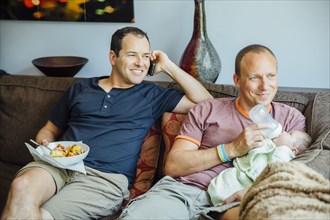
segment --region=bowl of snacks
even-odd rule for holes
[[[53,149],[49,151],[49,155],[53,158],[59,163],[64,166],[69,166],[80,162],[84,159],[85,159],[89,152],[89,146],[81,142],[65,141],[62,141],[58,142],[52,142],[48,144],[48,148]]]

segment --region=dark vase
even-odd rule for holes
[[[180,63],[180,67],[195,78],[201,81],[208,81],[213,83],[216,81],[221,70],[221,62],[217,52],[209,39],[207,35],[206,27],[205,8],[205,0],[194,0],[195,4],[194,23],[193,33],[192,37],[185,50],[181,58]]]

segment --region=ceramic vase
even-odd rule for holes
[[[208,37],[206,28],[205,5],[205,0],[194,0],[195,5],[194,20],[194,25],[192,37],[185,50],[180,60],[180,67],[188,73],[197,79],[201,81],[208,81],[213,83],[216,81],[221,70],[221,62],[218,54]]]

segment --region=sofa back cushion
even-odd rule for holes
[[[309,100],[305,106],[304,110],[302,112],[306,118],[307,129],[307,133],[312,137],[312,143],[306,151],[296,157],[294,160],[302,162],[308,164],[315,160],[320,153],[324,150],[330,150],[330,116],[329,118],[330,104],[329,102],[330,98],[330,93],[322,92],[318,92],[316,93],[305,93],[305,98],[309,97]],[[325,175],[330,177],[330,171]],[[300,108],[292,104],[290,105],[293,106],[299,109]],[[296,93],[287,93],[293,95]],[[321,169],[314,167],[319,170]],[[299,93],[297,96],[299,97]]]
[[[16,170],[33,160],[24,143],[34,138],[41,127],[46,123],[49,112],[70,85],[80,79],[78,78],[64,78],[37,76],[0,76],[0,162],[18,165]],[[158,159],[161,140],[160,121],[158,121],[151,129],[144,141],[138,161],[137,167],[137,171],[134,183],[131,189],[131,197],[134,197],[147,191],[150,187],[154,180]],[[14,176],[14,171],[10,175],[2,172],[0,168],[0,179],[5,175],[8,180]]]
[[[68,79],[58,79],[50,80],[46,77],[14,76],[1,76],[0,81],[0,156],[1,161],[17,164],[22,166],[33,160],[23,142],[29,142],[29,139],[34,139],[39,129],[46,123],[48,114],[50,110],[55,104],[67,88],[73,81]]]
[[[274,101],[286,104],[296,108],[297,109],[301,112],[304,113],[310,101],[313,97],[313,95],[309,94],[307,95],[303,93],[290,92],[286,91],[278,91],[274,97]],[[214,98],[235,97],[239,97],[239,91],[235,86],[231,85],[216,84],[207,82],[202,82],[203,86],[207,89]],[[175,83],[171,83],[170,87],[178,89],[180,89],[179,85]]]
[[[313,149],[319,149],[330,150],[330,97],[330,93],[320,92],[316,94],[316,95],[313,101],[310,105],[310,113],[306,111],[304,116],[310,115],[309,120],[307,123],[308,127],[308,131],[314,139],[313,140],[314,142],[310,148]],[[315,145],[321,145],[320,148]]]

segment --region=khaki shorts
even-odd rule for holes
[[[33,167],[39,167],[44,169],[49,172],[52,176],[57,187],[55,195],[41,206],[46,210],[56,219],[91,219],[104,217],[116,213],[119,209],[124,199],[127,199],[129,195],[127,178],[121,174],[105,173],[85,166],[87,174],[58,168],[41,161],[33,161],[20,170]]]

